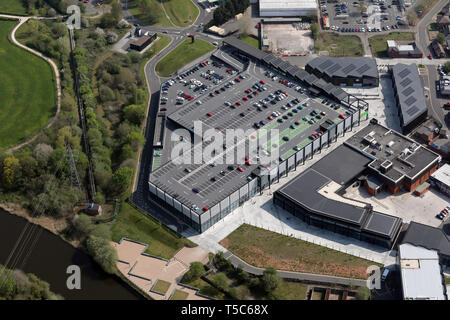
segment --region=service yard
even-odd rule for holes
[[[268,38],[269,42],[269,50],[275,54],[308,54],[314,49],[314,43],[311,32],[310,30],[303,30],[295,27],[295,25],[290,23],[280,24],[266,23],[264,26],[264,36]]]

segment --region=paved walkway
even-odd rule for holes
[[[199,247],[193,248],[189,248],[185,247],[178,251],[173,258],[169,260],[149,255],[144,253],[148,245],[131,240],[123,239],[118,243],[112,242],[113,247],[117,249],[118,257],[117,268],[124,276],[138,287],[149,296],[156,300],[168,300],[174,294],[176,290],[187,293],[186,300],[207,300],[209,299],[198,294],[198,289],[188,287],[178,284],[178,282],[189,268],[190,262],[199,261],[204,264],[208,262],[208,253]],[[161,294],[151,291],[152,287],[160,280],[171,284],[165,293]]]
[[[49,58],[45,56],[41,53],[30,48],[22,44],[16,40],[15,35],[16,32],[20,27],[22,25],[30,19],[43,19],[39,17],[26,17],[0,14],[0,18],[5,18],[10,19],[19,20],[19,22],[11,32],[11,39],[14,44],[23,49],[30,52],[46,61],[52,68],[55,75],[57,91],[57,109],[55,114],[53,118],[47,123],[46,128],[48,128],[52,126],[56,120],[60,112],[61,106],[61,93],[60,74],[57,65]],[[15,151],[32,142],[37,138],[38,134],[36,134],[24,142],[10,148],[6,151]]]

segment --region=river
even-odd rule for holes
[[[27,273],[32,273],[50,284],[51,291],[61,295],[67,300],[76,299],[89,300],[93,299],[110,300],[130,300],[143,299],[143,297],[125,283],[119,277],[109,275],[102,270],[92,259],[89,255],[80,250],[75,248],[55,235],[39,226],[31,224],[23,218],[8,213],[0,208],[0,264],[5,265],[9,257],[8,269],[14,264],[15,268],[20,269]],[[66,285],[66,281],[69,275],[65,272],[70,265],[78,265],[81,270],[81,289],[69,290]],[[12,255],[10,254],[21,236],[21,241]]]

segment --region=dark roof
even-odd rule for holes
[[[387,235],[392,236],[394,232],[401,223],[401,219],[397,217],[374,211],[368,218],[363,228],[362,229],[369,232],[382,235]]]
[[[353,77],[357,78],[366,77],[378,78],[378,71],[376,61],[375,59],[367,57],[354,57],[338,58],[322,57],[318,57],[309,62],[308,66],[318,71],[331,77],[339,77],[344,78],[349,77]]]
[[[300,205],[320,215],[323,215],[338,220],[348,222],[352,224],[361,225],[366,211],[367,210],[363,207],[354,206],[344,202],[330,199],[322,195],[317,191],[332,181],[329,178],[311,168],[310,168],[277,191]]]
[[[268,54],[244,42],[233,36],[229,36],[231,37],[226,37],[223,41],[224,43],[232,46],[242,51],[256,59],[261,60],[263,60],[264,57],[268,55]]]
[[[353,149],[345,145],[341,145],[333,151],[314,164],[311,168],[320,173],[328,177],[337,183],[344,185],[359,175],[363,171],[372,160],[372,159]]]
[[[147,42],[150,38],[151,40],[151,37],[149,36],[143,36],[141,37],[137,40],[132,43],[132,44],[137,46],[141,46]]]
[[[420,115],[427,111],[427,105],[425,101],[423,88],[418,71],[417,66],[413,64],[408,65],[399,63],[393,66],[392,71],[395,84],[395,88],[398,98],[400,111],[402,115],[403,122],[403,126],[405,126],[416,119]]]
[[[448,256],[450,256],[450,242],[444,233],[442,229],[437,228],[411,221],[402,241],[402,243],[408,243],[416,246],[420,246],[432,250],[437,250],[441,254]]]

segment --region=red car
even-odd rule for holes
[[[84,2],[85,4],[89,2],[89,0],[83,0],[83,4]]]
[[[260,80],[261,85],[262,84],[266,84],[266,83],[264,80]]]
[[[260,25],[259,24],[258,22],[255,26],[256,29],[258,29]]]
[[[347,119],[346,118],[343,114],[339,114],[339,118],[343,119]]]
[[[210,117],[212,116],[212,113],[210,112],[209,111],[206,115]]]
[[[248,97],[243,97],[242,99],[245,101],[249,100],[248,99]]]
[[[242,172],[245,170],[240,166],[238,166],[237,169],[238,171]]]
[[[249,159],[249,157],[247,156],[245,156],[245,161],[248,161]]]
[[[235,81],[239,83],[240,81],[241,83],[241,79],[237,78],[235,78]]]
[[[429,59],[432,59],[432,55],[431,52],[428,56]]]
[[[273,116],[269,115],[268,118],[268,120],[273,120]]]
[[[241,104],[242,103],[238,101],[237,103],[236,101],[236,105],[240,106]]]
[[[245,90],[245,93],[250,93],[251,91],[252,90],[249,89]]]
[[[296,125],[300,125],[300,122],[298,121],[295,122]]]
[[[206,206],[202,206],[204,207],[202,208],[204,211],[208,211],[210,209]]]
[[[247,160],[246,162],[245,160],[245,164],[249,166],[251,166],[251,162]]]
[[[167,111],[167,108],[164,107],[159,110],[161,111]]]

